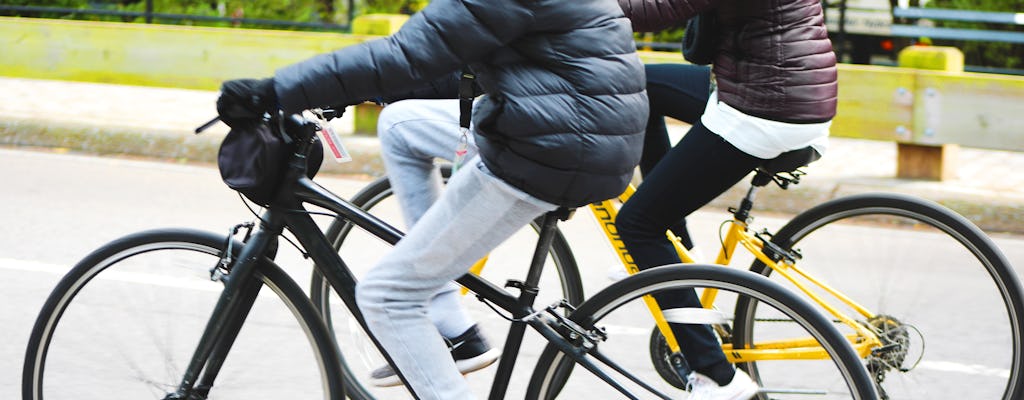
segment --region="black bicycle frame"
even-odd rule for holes
[[[177,392],[169,395],[167,399],[186,399],[195,394],[205,397],[247,316],[262,284],[255,276],[270,244],[287,228],[314,262],[314,268],[324,276],[380,352],[393,367],[392,360],[366,325],[355,299],[356,279],[304,206],[310,204],[323,208],[393,245],[402,238],[402,232],[324,188],[306,176],[306,160],[315,130],[292,136],[300,143],[288,166],[281,192],[260,218],[259,226],[237,254],[236,261],[224,278],[225,288],[206,327]],[[569,342],[552,325],[552,321],[539,318],[533,307],[542,270],[554,237],[557,221],[567,219],[572,211],[562,208],[544,215],[536,249],[525,281],[509,281],[508,285],[520,289],[520,296],[514,296],[504,289],[476,275],[467,274],[456,281],[477,295],[480,300],[488,302],[510,314],[513,321],[498,368],[489,399],[503,399],[528,324],[578,363],[629,394],[590,360],[584,358],[588,352]],[[597,357],[620,372],[625,372],[595,352]],[[307,124],[293,120],[291,124],[303,129]],[[403,382],[407,383],[399,370],[395,368]]]

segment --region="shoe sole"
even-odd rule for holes
[[[501,354],[500,350],[493,348],[477,356],[468,359],[456,361],[456,366],[461,374],[468,374],[484,368],[494,363],[499,358]],[[381,379],[371,379],[371,385],[378,387],[390,387],[401,386],[402,383],[397,374]]]

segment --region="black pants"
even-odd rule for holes
[[[646,177],[669,151],[672,147],[668,134],[665,117],[669,117],[692,125],[698,121],[703,112],[710,93],[710,80],[711,72],[709,67],[685,64],[647,64],[645,68],[650,109],[644,140],[643,154],[639,165],[642,176]],[[670,230],[681,239],[682,244],[689,250],[694,245],[686,227],[685,218],[670,226]]]
[[[685,233],[685,217],[705,205],[739,181],[760,164],[762,160],[742,152],[702,125],[699,120],[708,97],[707,68],[682,64],[677,65],[652,65],[648,67],[648,93],[651,104],[651,121],[649,121],[644,156],[644,180],[631,199],[624,204],[617,217],[616,227],[631,256],[641,269],[681,262],[664,233],[671,227],[676,234]],[[683,354],[692,368],[707,375],[707,370],[722,366],[726,359],[711,329],[707,325],[672,324],[673,332],[679,340]],[[694,289],[661,293],[654,296],[662,308],[701,307]],[[676,146],[669,148],[664,115],[694,124]]]

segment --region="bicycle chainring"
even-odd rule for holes
[[[672,364],[671,360],[672,352],[664,336],[662,335],[657,326],[655,326],[651,334],[649,344],[649,352],[652,364],[659,375],[667,382],[678,389],[687,390],[687,386],[684,378],[680,376],[676,369]]]

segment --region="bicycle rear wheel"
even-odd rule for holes
[[[878,332],[885,347],[865,360],[883,392],[893,399],[978,398],[1010,400],[1024,398],[1021,367],[1024,306],[1019,279],[997,246],[983,232],[961,216],[933,202],[897,194],[863,194],[829,201],[798,215],[777,232],[771,241],[786,249],[797,248],[803,257],[795,264],[875,313],[869,317],[845,308],[841,310]],[[787,328],[789,321],[760,308],[757,302],[744,300],[737,303],[733,338],[741,345],[767,340]],[[791,376],[797,364],[757,362],[744,367],[765,385],[770,387],[777,376]],[[782,283],[783,279],[758,261],[750,269]],[[853,332],[844,325],[839,329]]]
[[[338,296],[320,274],[314,273],[311,286],[311,297],[331,329],[341,350],[346,391],[351,399],[392,398],[405,395],[402,388],[376,388],[369,383],[370,371],[387,363]],[[568,300],[571,304],[581,304],[584,298],[582,283],[575,259],[564,236],[557,229],[541,280],[537,306],[545,306],[562,299]],[[391,249],[386,243],[344,221],[335,220],[326,231],[326,236],[333,244],[357,278],[376,265],[377,259]],[[510,278],[524,278],[538,239],[539,219],[528,228],[524,228],[490,254],[481,276],[495,282],[502,282]],[[351,203],[396,226],[402,226],[400,209],[387,177],[380,177],[351,198]],[[488,325],[504,322],[493,312],[468,296],[467,308],[474,319]],[[471,374],[470,379],[475,391],[483,398],[493,376],[494,367]],[[500,348],[504,344],[496,335],[499,330],[484,330],[493,347]],[[531,335],[527,337],[526,349],[531,342],[539,344],[542,339]],[[450,177],[450,166],[441,166],[442,178]]]
[[[611,373],[632,393],[628,397],[576,363],[553,345],[547,345],[539,360],[528,389],[527,398],[538,399],[564,398],[568,399],[589,398],[597,399],[630,397],[637,398],[678,398],[684,390],[664,378],[648,357],[648,335],[654,322],[641,297],[662,291],[690,288],[701,289],[713,288],[720,290],[719,296],[732,296],[755,299],[795,321],[803,336],[811,338],[825,350],[831,359],[815,361],[823,367],[820,374],[813,376],[791,375],[791,387],[808,392],[821,392],[834,399],[874,399],[874,387],[858,356],[832,324],[797,295],[760,276],[718,266],[679,264],[650,269],[631,276],[604,289],[582,304],[569,318],[586,329],[602,328],[608,337],[588,352],[588,358],[596,360],[598,353],[612,360],[653,390],[645,390],[638,384]]]
[[[226,243],[226,237],[190,230],[155,230],[130,235],[107,244],[84,258],[62,279],[47,300],[32,330],[23,371],[23,399],[164,399],[176,391],[224,286],[222,282],[211,280],[211,270],[217,266]],[[299,287],[277,267],[267,261],[257,270],[263,286],[212,388],[201,388],[188,399],[254,399],[305,398],[344,399],[335,346],[317,312]]]

